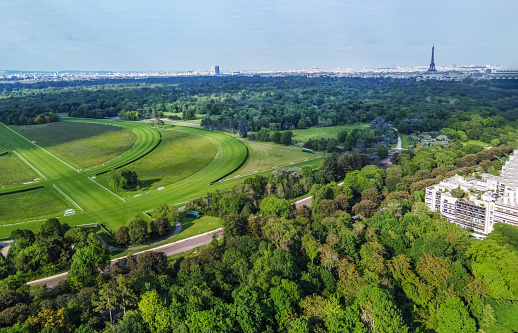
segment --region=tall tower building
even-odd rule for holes
[[[220,75],[220,73],[219,66],[214,66],[214,75]]]
[[[431,62],[428,70],[426,71],[431,72],[437,72],[436,67],[435,69],[434,56],[434,46],[432,46],[432,51]]]

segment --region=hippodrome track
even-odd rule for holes
[[[117,158],[91,169],[80,170],[69,161],[65,161],[29,140],[11,128],[0,123],[0,136],[10,149],[18,154],[24,162],[44,178],[37,183],[9,186],[0,190],[0,195],[29,190],[35,190],[42,187],[53,189],[76,213],[70,216],[60,216],[60,221],[71,226],[92,223],[98,223],[113,231],[118,227],[142,212],[151,210],[162,204],[179,204],[204,195],[207,189],[211,191],[215,189],[226,190],[243,180],[241,178],[229,180],[211,185],[210,184],[235,171],[244,161],[247,156],[247,147],[243,142],[223,133],[210,131],[198,128],[177,126],[173,129],[195,135],[216,145],[217,152],[211,163],[192,175],[171,185],[166,185],[160,192],[156,189],[137,197],[124,199],[91,179],[91,177],[125,166],[152,152],[161,143],[161,135],[159,131],[150,127],[149,123],[100,120],[71,120],[123,127],[134,131],[137,136],[134,146]],[[11,231],[17,228],[29,227],[35,231],[42,224],[44,219],[57,216],[53,214],[52,216],[35,216],[29,219],[21,220],[2,221],[0,227],[0,237],[7,237]],[[294,164],[289,166],[316,165],[320,160],[312,160]]]

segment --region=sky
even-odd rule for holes
[[[183,71],[194,70],[209,71],[212,66],[219,64],[221,71],[252,70],[283,70],[315,67],[325,69],[380,68],[398,66],[428,66],[430,62],[431,48],[435,44],[435,66],[489,65],[518,68],[518,19],[518,0],[281,0],[277,1],[231,0],[44,0],[0,0],[0,70],[55,71],[75,70],[92,71]]]

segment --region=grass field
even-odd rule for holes
[[[137,138],[133,131],[119,127],[93,123],[91,122],[80,122],[62,121],[60,122],[38,125],[30,125],[13,127],[18,131],[31,140],[35,141],[39,145],[46,148],[50,151],[69,163],[79,168],[86,169],[116,158],[133,146]]]
[[[365,129],[370,131],[370,124],[364,123],[366,124],[361,123],[359,124],[351,125],[347,125],[327,127],[313,127],[306,129],[299,129],[293,130],[293,140],[300,142],[306,142],[310,139],[316,140],[314,139],[327,138],[325,139],[336,138],[339,131],[346,130],[348,133],[355,129]]]
[[[6,141],[1,137],[0,138],[0,155],[7,153],[10,149],[10,148]]]
[[[176,236],[174,241],[176,241],[187,238],[216,229],[222,227],[222,220],[218,217],[209,216],[205,215],[197,219],[184,216],[186,215],[186,211],[179,214],[179,220],[182,226],[181,232]]]
[[[45,188],[21,193],[9,194],[0,196],[0,233],[2,237],[6,236],[5,229],[11,229],[3,225],[10,224],[13,220],[17,221],[31,219],[35,216],[44,216],[48,215],[57,216],[62,215],[63,211],[70,208],[76,208],[62,199],[54,190]],[[21,228],[26,228],[32,225],[28,223],[12,228],[12,229]]]
[[[483,147],[487,147],[491,146],[491,145],[481,141],[477,140],[470,140],[466,142],[465,141],[464,145],[470,144],[477,145]]]
[[[213,141],[188,133],[173,129],[162,131],[162,141],[158,148],[148,155],[132,164],[128,168],[137,172],[139,178],[142,182],[142,190],[158,187],[171,184],[186,178],[204,168],[212,162],[218,150],[216,145]],[[108,174],[99,177],[99,179],[104,185],[108,184]]]
[[[176,120],[174,121],[183,122],[187,122],[192,123],[201,124],[201,120],[207,115],[203,114],[196,114],[197,119],[191,120]],[[169,112],[164,112],[164,116],[177,116],[181,118],[182,116],[182,112],[177,113]]]
[[[25,163],[17,156],[13,153],[11,153],[0,156],[0,187],[28,182],[36,180],[39,180],[38,175]]]
[[[295,163],[303,161],[307,159],[311,159],[316,157],[315,154],[310,154],[302,152],[301,149],[292,149],[285,147],[279,147],[257,143],[246,142],[246,144],[249,148],[249,155],[245,163],[237,171],[226,177],[228,179],[239,175],[242,176],[248,175],[254,173],[255,171],[260,172],[270,169],[275,166],[285,166],[289,167],[289,163]]]

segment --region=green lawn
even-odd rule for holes
[[[466,142],[465,141],[464,145],[470,144],[477,145],[483,147],[487,147],[491,146],[491,145],[481,141],[477,140],[470,140]]]
[[[278,147],[257,143],[245,142],[249,149],[249,156],[245,163],[237,171],[225,178],[229,179],[238,175],[242,176],[251,174],[255,171],[261,172],[270,169],[275,166],[283,166],[290,167],[289,163],[295,163],[303,161],[307,159],[311,159],[316,157],[315,154],[310,154],[302,152],[301,149],[292,149],[280,146]]]
[[[348,133],[355,129],[365,129],[370,131],[370,124],[366,123],[361,123],[359,124],[351,125],[347,125],[327,127],[319,127],[315,126],[307,129],[299,129],[293,130],[293,140],[300,142],[306,142],[310,139],[316,140],[314,139],[327,138],[325,139],[336,138],[339,131],[346,130]]]
[[[48,203],[41,203],[37,200],[25,199],[32,206],[27,208],[15,201],[6,206],[24,210],[24,214],[31,218],[23,218],[18,214],[12,214],[6,211],[0,213],[3,223],[10,224],[30,220],[39,220],[54,216],[61,216],[60,221],[71,226],[90,223],[100,223],[112,232],[136,216],[165,203],[170,204],[178,204],[205,194],[206,190],[227,189],[234,185],[234,180],[210,185],[210,184],[236,169],[244,161],[247,150],[243,142],[221,133],[204,130],[199,128],[175,126],[175,132],[182,131],[202,139],[198,142],[211,141],[218,151],[209,164],[182,180],[166,186],[162,189],[154,188],[138,197],[130,197],[123,201],[113,193],[97,184],[88,178],[117,167],[130,163],[129,167],[143,156],[142,160],[149,158],[160,149],[160,133],[147,124],[140,122],[117,122],[105,120],[95,120],[95,122],[114,124],[135,131],[139,144],[110,163],[88,171],[84,170],[79,172],[54,156],[49,154],[3,124],[0,125],[0,135],[10,147],[15,147],[18,153],[48,178],[38,182],[37,186],[44,186],[46,191],[54,191],[54,196],[64,203],[53,215],[47,210],[38,208],[42,206],[52,206]],[[9,186],[10,191],[34,188],[35,184]],[[76,215],[64,217],[62,211],[68,208],[76,209]],[[8,237],[11,231],[7,228],[0,228],[0,237]],[[39,221],[26,225],[35,230],[44,222]],[[195,225],[184,230],[196,233]],[[54,185],[64,193],[59,195]],[[72,202],[84,209],[83,213]],[[75,120],[79,122],[94,122],[87,120]],[[0,188],[0,194],[9,190]]]
[[[44,188],[20,193],[4,195],[0,196],[0,233],[2,237],[8,236],[13,229],[20,228],[31,228],[32,223],[21,224],[11,227],[5,224],[13,224],[13,221],[26,221],[36,216],[42,217],[44,216],[51,217],[63,215],[64,210],[72,208],[77,208],[67,202],[55,191],[51,189]]]
[[[10,149],[10,148],[6,141],[1,137],[0,138],[0,155],[1,155],[9,151]]]
[[[213,161],[218,151],[216,143],[211,140],[195,135],[175,129],[161,131],[162,135],[162,142],[153,152],[132,164],[126,168],[136,171],[142,184],[141,192],[149,189],[171,184],[188,177],[204,168]],[[109,174],[103,174],[96,179],[105,186],[109,187]],[[137,192],[124,192],[120,195],[133,195]]]
[[[179,220],[182,225],[182,229],[180,233],[176,237],[175,235],[174,241],[176,241],[194,236],[203,233],[217,229],[222,227],[222,220],[218,217],[204,215],[197,219],[185,216],[186,212],[186,211],[180,213]]]
[[[82,122],[63,121],[48,124],[17,126],[13,128],[21,133],[29,139],[34,141],[40,146],[46,148],[59,157],[78,168],[84,169],[93,167],[114,159],[130,149],[135,143],[137,137],[133,131],[119,127],[89,122]]]
[[[13,153],[11,153],[0,156],[0,187],[28,182],[36,180],[39,180],[39,176],[24,162],[17,156]]]
[[[204,114],[198,114],[196,115],[197,119],[191,120],[175,120],[175,121],[192,123],[201,124],[201,120],[207,115]],[[173,116],[173,115],[177,116],[181,118],[182,116],[182,112],[175,113],[171,112],[164,112],[164,116]]]

